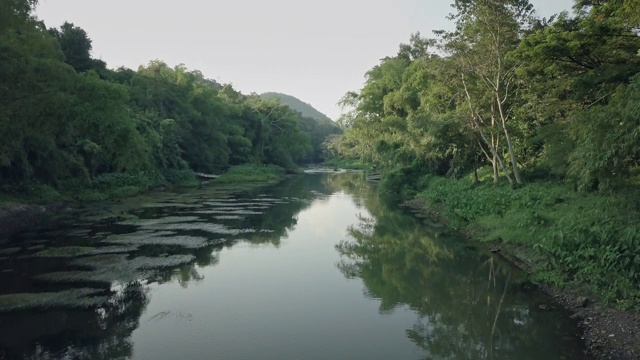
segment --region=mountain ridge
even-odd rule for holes
[[[292,109],[299,112],[304,116],[313,118],[320,121],[329,121],[334,122],[330,117],[316,109],[310,104],[303,101],[291,95],[275,92],[266,92],[259,95],[261,99],[267,100],[276,98],[280,100],[281,103],[288,106]]]

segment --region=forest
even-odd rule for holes
[[[122,195],[160,185],[193,181],[193,172],[220,173],[232,166],[248,164],[255,166],[271,165],[290,170],[296,169],[299,164],[323,161],[323,137],[340,132],[339,126],[306,117],[273,99],[263,100],[258,94],[243,95],[231,86],[208,79],[200,72],[181,65],[170,67],[162,61],[154,60],[136,70],[125,68],[109,69],[104,61],[91,57],[92,42],[86,31],[70,22],[48,28],[32,14],[37,0],[9,0],[0,2],[0,191],[6,194],[30,194],[37,197],[53,193],[78,193],[79,189],[91,189],[88,198],[101,197],[112,188],[126,189]]]
[[[572,12],[564,12],[549,18],[538,18],[529,0],[478,1],[455,0],[449,19],[456,27],[449,31],[438,31],[430,38],[413,33],[408,44],[400,44],[397,54],[385,58],[367,72],[364,87],[342,97],[344,134],[333,135],[325,142],[331,155],[372,165],[384,172],[380,191],[421,200],[427,208],[441,215],[453,227],[490,242],[519,259],[538,280],[560,284],[587,284],[596,296],[624,308],[640,305],[640,145],[640,2],[632,0],[576,0]]]
[[[640,308],[640,66],[640,0],[576,0],[572,11],[540,19],[528,0],[455,0],[449,19],[456,27],[427,38],[418,33],[365,74],[365,86],[342,97],[343,114],[337,127],[325,119],[313,119],[280,102],[274,94],[242,94],[228,84],[221,84],[183,65],[172,67],[157,59],[135,70],[126,68],[110,69],[104,61],[91,57],[92,41],[86,32],[69,21],[58,27],[47,27],[32,14],[37,0],[3,0],[0,4],[0,194],[22,194],[45,201],[60,197],[87,200],[129,195],[160,186],[193,182],[194,172],[219,173],[239,165],[263,167],[271,177],[277,169],[295,171],[300,164],[332,161],[370,166],[383,173],[379,191],[406,199],[416,199],[450,227],[485,241],[513,257],[541,283],[588,285],[591,295],[622,308]],[[237,176],[253,172],[244,168]]]

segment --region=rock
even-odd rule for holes
[[[589,301],[587,297],[583,296],[580,296],[576,298],[576,307],[581,308],[583,308],[587,306]]]
[[[538,308],[545,311],[549,311],[553,310],[553,307],[546,304],[542,304],[538,305]]]
[[[498,246],[494,246],[490,248],[490,252],[495,253],[497,253],[501,251],[501,248]]]
[[[522,291],[530,291],[535,289],[536,288],[535,285],[530,282],[526,281],[522,283],[521,286],[520,285]]]

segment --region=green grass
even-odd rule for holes
[[[258,182],[262,183],[269,182],[274,182],[283,178],[285,174],[285,170],[283,168],[273,165],[239,165],[231,168],[225,173],[213,181],[216,183],[237,183]]]
[[[587,284],[593,292],[603,300],[623,308],[640,308],[640,225],[637,201],[631,196],[577,193],[567,185],[537,182],[514,188],[507,184],[495,185],[488,181],[474,185],[470,179],[456,180],[433,177],[418,194],[429,206],[438,210],[453,228],[472,233],[481,240],[503,244],[503,248],[512,249],[522,254],[531,267],[533,279],[562,285],[573,284]]]

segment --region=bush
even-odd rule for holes
[[[58,201],[62,201],[64,198],[57,190],[50,186],[45,184],[38,183],[34,183],[27,186],[26,193],[30,200],[39,203],[49,203]]]
[[[398,196],[405,198],[407,198],[415,196],[419,190],[427,187],[432,175],[423,175],[426,173],[422,164],[414,163],[413,165],[409,166],[395,168],[384,173],[380,185],[380,191],[384,194]]]
[[[189,169],[185,169],[181,170],[167,170],[163,172],[163,176],[166,181],[170,184],[177,186],[183,187],[190,186],[196,186],[200,183],[196,177],[193,171]]]

